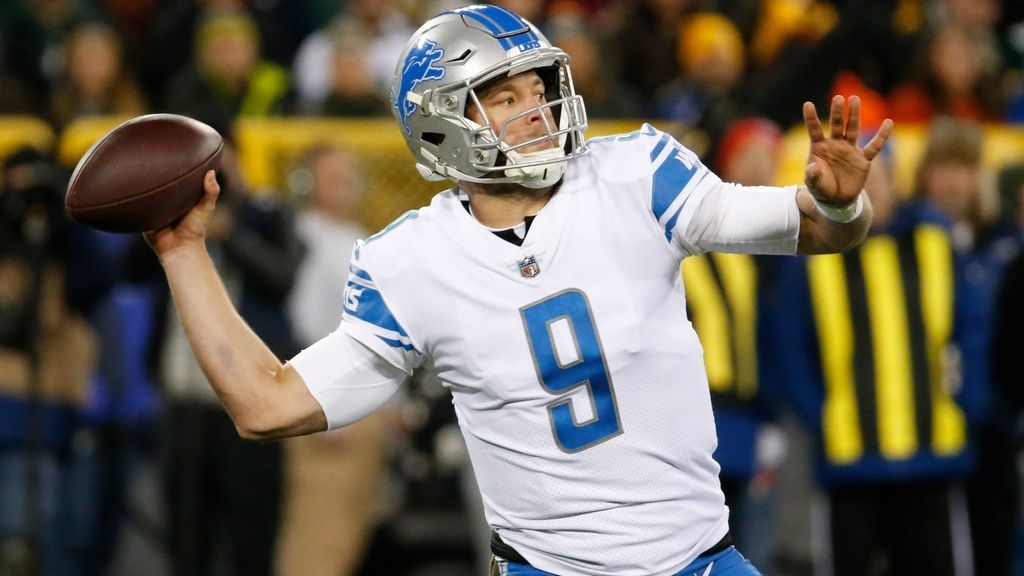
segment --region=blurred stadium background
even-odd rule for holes
[[[301,275],[301,254],[289,252],[296,232],[265,219],[308,210],[317,166],[310,150],[337,149],[349,159],[343,218],[353,230],[370,234],[447,186],[420,179],[389,111],[387,88],[398,53],[420,21],[465,2],[394,0],[4,0],[0,8],[0,318],[0,576],[102,574],[456,575],[485,573],[487,535],[446,394],[428,378],[417,378],[389,409],[353,431],[249,454],[226,439],[234,432],[202,402],[173,384],[173,325],[158,267],[139,240],[93,233],[62,218],[59,197],[76,162],[96,140],[123,120],[148,112],[178,112],[208,122],[230,138],[238,152],[230,183],[256,209],[238,208],[228,229],[262,233],[268,262]],[[498,3],[524,14],[573,57],[574,75],[591,117],[589,137],[633,131],[646,121],[676,136],[718,172],[737,148],[737,122],[755,117],[779,127],[781,136],[766,154],[773,185],[801,182],[808,150],[799,107],[807,99],[824,111],[831,94],[861,95],[869,132],[888,116],[898,123],[887,154],[901,200],[929,195],[918,172],[939,124],[953,119],[963,134],[978,133],[978,161],[962,194],[971,209],[948,217],[970,233],[956,246],[987,280],[992,301],[1002,269],[980,239],[1000,225],[1013,226],[1012,254],[1020,248],[1024,159],[1024,3],[1011,0],[511,0]],[[823,527],[810,519],[821,496],[810,469],[814,439],[782,410],[764,433],[766,461],[749,488],[754,515],[745,544],[766,574],[798,576],[821,573]],[[265,307],[246,318],[279,339],[282,357],[302,347],[285,287],[264,290],[257,267],[238,255],[235,264]],[[1007,401],[1010,424],[1004,427],[1013,483],[987,486],[1020,517],[1015,462],[1020,439],[1018,406]],[[1024,548],[1017,525],[1008,527],[1011,557],[1004,571],[976,572],[987,576],[1024,575]],[[970,150],[951,154],[969,165]],[[231,254],[232,235],[217,241]]]

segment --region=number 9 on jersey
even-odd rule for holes
[[[622,430],[612,383],[599,337],[588,301],[584,293],[570,288],[522,308],[521,313],[539,380],[545,390],[560,397],[547,406],[556,442],[563,451],[573,453],[589,448],[620,434]],[[585,422],[579,423],[572,402],[572,392],[581,387],[585,389],[592,408],[592,417]],[[568,334],[575,347],[575,355],[556,349],[556,334]],[[567,338],[557,338],[564,344]]]

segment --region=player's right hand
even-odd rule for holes
[[[217,199],[220,193],[220,189],[214,170],[209,170],[205,175],[203,182],[204,193],[199,202],[181,219],[163,228],[142,234],[146,241],[161,259],[173,252],[184,247],[195,246],[203,246],[214,211]]]

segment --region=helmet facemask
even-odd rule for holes
[[[515,75],[511,73],[471,83],[467,92],[468,98],[467,109],[473,105],[483,119],[482,126],[463,114],[465,121],[472,129],[473,166],[484,175],[480,179],[466,178],[471,181],[486,183],[511,182],[531,188],[542,188],[556,184],[564,173],[568,158],[586,151],[581,132],[587,124],[581,97],[574,94],[570,70],[566,58],[548,66],[529,69],[537,73],[545,87],[545,101],[537,106],[520,112],[503,120],[498,127],[490,118],[478,95],[494,83]],[[543,126],[545,133],[510,146],[507,136],[510,125],[536,114]],[[552,142],[556,146],[528,152],[522,151],[544,142]]]

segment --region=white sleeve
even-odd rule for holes
[[[351,337],[339,328],[301,352],[289,361],[302,378],[311,393],[321,406],[327,418],[329,429],[335,429],[355,422],[367,416],[385,403],[400,387],[408,376],[406,372],[386,361],[382,357]]]
[[[786,255],[796,254],[800,224],[800,214],[796,199],[797,187],[744,186],[723,182],[712,173],[708,172],[693,191],[679,218],[680,224],[673,231],[674,240],[688,255],[709,252]]]
[[[638,137],[644,145],[631,147],[623,154],[631,160],[627,164],[640,174],[649,175],[650,208],[655,219],[679,257],[712,251],[757,254],[795,254],[799,234],[800,214],[796,201],[796,187],[746,187],[724,182],[702,164],[697,155],[670,136],[646,125],[640,130],[619,140],[626,141]]]

